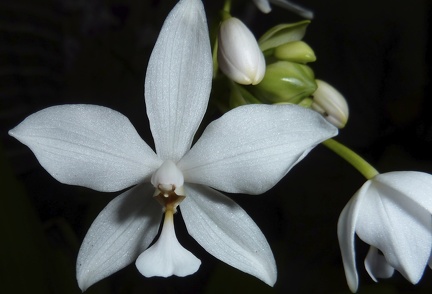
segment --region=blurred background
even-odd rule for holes
[[[79,187],[63,185],[52,178],[39,164],[29,149],[8,135],[8,131],[32,113],[52,105],[83,103],[107,106],[126,115],[146,142],[153,144],[148,125],[143,96],[143,83],[148,59],[164,18],[177,1],[171,0],[0,0],[0,174],[1,191],[0,206],[0,293],[80,293],[75,278],[75,263],[80,244],[91,223],[108,202],[121,193],[102,193]],[[350,120],[337,139],[362,155],[382,172],[398,170],[414,170],[432,173],[432,117],[429,112],[431,108],[430,28],[431,2],[427,0],[391,1],[295,0],[315,12],[315,18],[309,26],[305,38],[315,51],[318,60],[311,65],[317,77],[335,86],[347,99],[350,107]],[[131,265],[91,287],[87,293],[348,293],[336,235],[336,225],[339,214],[349,199],[364,182],[363,177],[341,159],[323,146],[318,146],[276,186],[266,194],[257,196],[231,195],[253,218],[266,236],[273,250],[279,271],[278,280],[274,288],[217,260],[205,252],[187,233],[181,218],[176,217],[176,232],[181,244],[203,261],[197,274],[183,278],[145,278]],[[363,263],[368,247],[357,239],[357,256],[360,279],[359,293],[432,293],[432,273],[428,268],[418,286],[413,286],[397,273],[391,279],[374,283],[364,270]],[[269,15],[262,14],[249,0],[233,0],[233,15],[243,20],[258,37],[275,24],[300,21],[300,17],[275,6]],[[224,1],[205,0],[204,3],[211,25]],[[217,117],[217,112],[212,112],[211,118]]]

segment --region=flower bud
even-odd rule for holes
[[[309,45],[302,41],[293,41],[295,42],[290,42],[279,46],[275,48],[274,55],[277,59],[295,62],[302,63],[314,62],[316,59],[314,52]]]
[[[264,52],[270,50],[279,46],[290,42],[299,41],[303,38],[306,32],[306,29],[310,22],[311,21],[300,21],[300,22],[289,24],[282,24],[275,26],[270,29],[264,34],[261,37],[258,42],[261,50]]]
[[[349,109],[346,101],[344,97],[333,87],[327,83],[320,80],[316,80],[318,87],[316,91],[314,92],[313,97],[312,109],[324,115],[327,120],[335,126],[339,128],[343,128],[346,124],[348,120],[349,114]]]
[[[219,32],[218,57],[219,66],[223,73],[227,75],[231,79],[239,84],[250,85],[250,84],[255,85],[261,82],[265,74],[266,66],[264,57],[252,32],[237,18],[232,17],[222,21]]]
[[[311,68],[302,64],[285,61],[279,61],[267,66],[266,74],[262,82],[251,89],[258,99],[268,103],[280,103],[285,102],[297,104],[307,97],[311,95],[317,88],[314,77],[314,74]]]

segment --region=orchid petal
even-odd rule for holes
[[[344,208],[341,213],[338,220],[337,231],[338,239],[340,247],[345,274],[349,288],[353,293],[357,291],[358,287],[358,276],[356,267],[355,250],[355,234],[358,215],[361,208],[362,200],[361,195],[366,193],[371,184],[371,181],[367,181],[355,195],[350,200]]]
[[[199,140],[177,165],[184,173],[185,181],[200,184],[207,185],[219,190],[236,193],[259,194],[270,189],[298,162],[306,156],[309,151],[319,143],[337,134],[337,129],[328,123],[322,116],[315,112],[295,105],[247,105],[233,109],[208,126]]]
[[[389,278],[393,275],[394,271],[393,267],[389,265],[384,256],[378,253],[378,249],[371,245],[365,260],[365,267],[368,273],[373,280],[378,283],[377,278]]]
[[[155,188],[148,184],[144,184],[135,187],[125,192],[111,201],[98,216],[91,226],[85,237],[79,252],[77,262],[77,278],[80,289],[84,291],[93,284],[121,269],[134,261],[140,253],[144,251],[152,242],[158,231],[162,210],[159,204],[151,197]]]
[[[242,271],[250,274],[260,279],[272,287],[276,281],[277,273],[275,262],[271,249],[264,236],[258,227],[242,208],[229,198],[218,192],[210,188],[199,185],[192,185],[186,184],[185,191],[187,196],[184,201],[180,204],[180,209],[189,233],[206,251],[222,261]]]
[[[406,197],[410,198],[419,205],[426,209],[432,215],[432,175],[427,173],[411,171],[398,171],[396,172],[389,172],[384,174],[380,174],[375,177],[374,181],[377,183],[381,183],[393,189],[398,191]]]
[[[28,146],[32,150],[42,166],[55,178],[62,183],[82,186],[101,191],[117,191],[131,186],[148,178],[151,174],[162,162],[153,151],[140,137],[128,119],[120,113],[105,107],[90,105],[64,105],[50,107],[35,113],[26,118],[23,122],[9,132],[9,134]]]
[[[358,215],[356,232],[363,241],[377,248],[382,251],[388,263],[397,270],[407,279],[414,284],[418,282],[422,276],[430,256],[432,245],[432,222],[430,214],[426,209],[420,206],[394,187],[387,186],[381,182],[373,181],[368,190],[360,197],[364,198],[362,202],[362,207]]]
[[[136,266],[141,274],[147,277],[159,276],[166,277],[173,275],[183,277],[195,273],[199,268],[202,262],[190,252],[183,247],[178,241],[175,235],[173,217],[172,212],[167,212],[160,237],[155,244],[154,244],[140,255],[136,261]]]
[[[205,13],[201,0],[181,0],[174,8],[166,19],[149,61],[145,83],[145,98],[148,115],[157,153],[162,159],[177,162],[191,146],[194,135],[201,121],[206,109],[210,93],[212,78],[212,61],[210,44]]]

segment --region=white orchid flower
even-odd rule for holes
[[[258,8],[264,13],[269,13],[271,10],[270,2],[285,9],[289,10],[307,19],[312,19],[313,17],[313,13],[312,11],[294,3],[290,1],[284,0],[253,0],[253,1]]]
[[[146,276],[186,276],[194,273],[200,265],[200,260],[179,244],[175,235],[173,216],[179,204],[189,234],[207,251],[218,259],[271,285],[276,281],[276,265],[270,247],[260,229],[239,205],[214,189],[234,193],[260,194],[271,188],[318,143],[336,134],[337,130],[327,122],[316,112],[293,105],[252,105],[236,108],[210,124],[192,148],[192,141],[205,112],[211,88],[212,76],[212,59],[205,13],[200,0],[181,0],[167,17],[150,58],[145,81],[145,102],[156,149],[156,153],[142,140],[128,119],[118,112],[101,106],[89,105],[65,105],[51,107],[32,114],[9,133],[30,147],[41,164],[53,177],[63,183],[83,186],[99,191],[117,191],[134,186],[110,202],[92,224],[81,246],[77,263],[77,280],[82,290],[121,269],[134,261],[139,271]],[[158,240],[148,248],[157,234],[163,210],[165,215],[162,231]],[[163,205],[163,209],[154,198]]]
[[[356,292],[358,287],[358,277],[356,268],[354,243],[355,233],[365,242],[371,245],[365,261],[366,270],[375,282],[379,278],[388,278],[392,276],[396,268],[406,279],[415,284],[420,280],[427,265],[430,261],[432,245],[432,175],[420,172],[406,171],[379,174],[372,179],[367,181],[348,203],[343,210],[338,220],[338,235],[347,282],[352,292]]]

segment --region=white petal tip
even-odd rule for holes
[[[268,0],[253,0],[259,10],[264,13],[268,13],[271,12],[271,7]]]
[[[352,293],[356,293],[358,289],[358,283],[359,285],[357,273],[358,272],[352,273],[345,272],[347,281],[347,284],[349,288]]]
[[[275,284],[277,280],[277,277],[275,276],[269,276],[268,278],[263,280],[263,282],[264,282],[268,285],[272,287],[274,287]]]
[[[378,278],[390,278],[394,272],[394,268],[390,265],[388,263],[384,256],[379,253],[377,247],[371,246],[369,250],[366,258],[364,263],[366,270],[371,278],[376,282],[378,282]]]
[[[299,12],[299,15],[307,19],[312,19],[314,18],[314,14],[313,12],[308,10],[303,10],[305,11]]]
[[[356,293],[358,289],[358,285],[352,285],[348,284],[349,288],[352,293]]]
[[[84,292],[97,281],[101,280],[93,277],[89,277],[88,273],[87,275],[82,276],[84,275],[78,276],[77,274],[77,282],[81,292]]]
[[[78,281],[78,285],[81,291],[81,292],[85,292],[88,288],[90,285],[86,285],[85,283]]]

